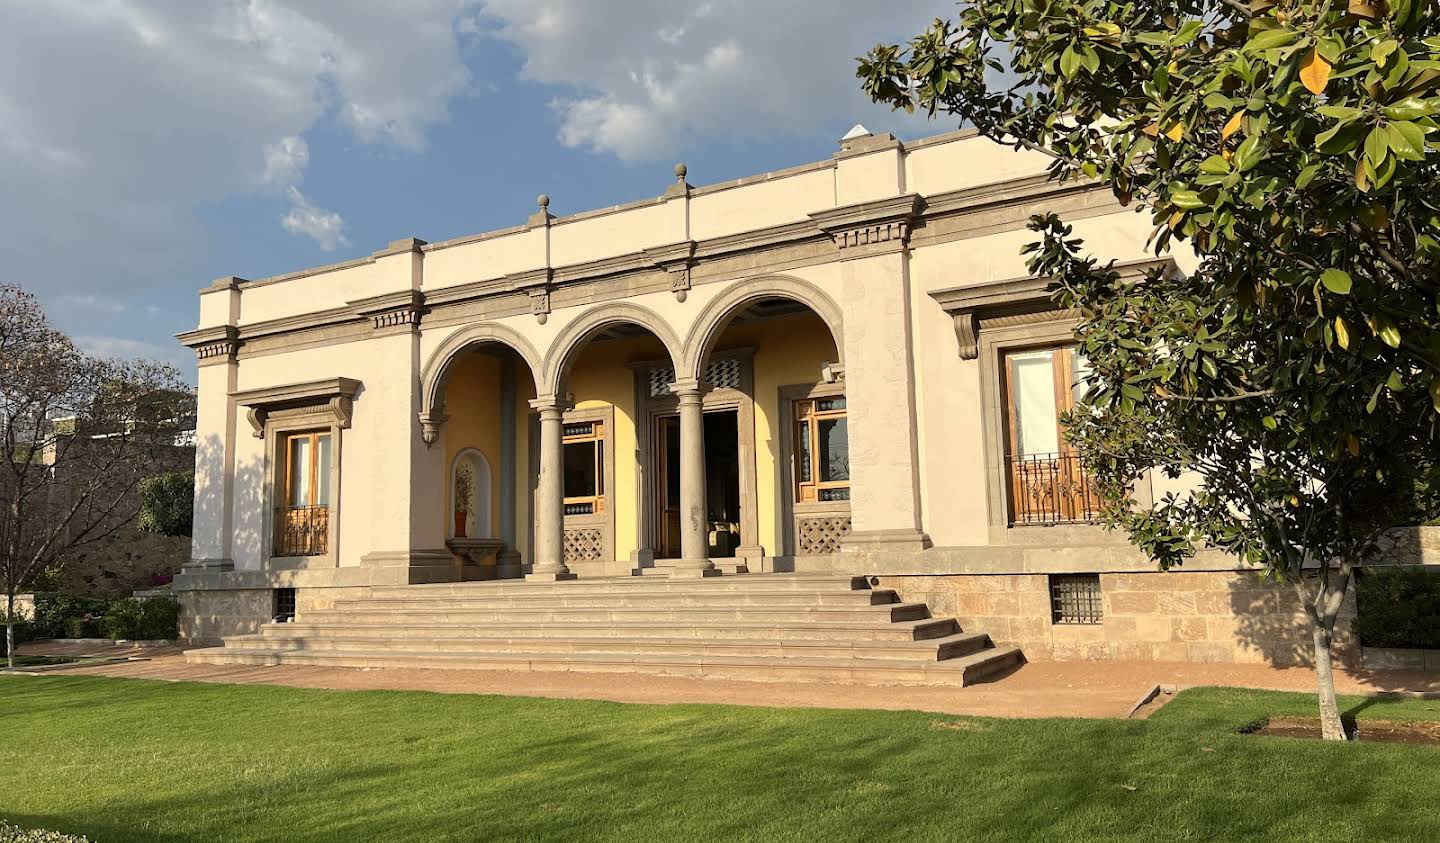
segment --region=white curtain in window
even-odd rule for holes
[[[1010,359],[1012,368],[1013,399],[1016,415],[1016,454],[1023,456],[1056,453],[1059,449],[1058,416],[1055,397],[1054,365],[1056,352],[1048,350],[1012,355]]]

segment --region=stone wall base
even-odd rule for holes
[[[1030,661],[1160,661],[1254,663],[1288,666],[1313,664],[1313,647],[1309,624],[1293,586],[1263,580],[1258,574],[1247,572],[1152,572],[1140,573],[1099,573],[1103,610],[1102,622],[1088,626],[1053,623],[1048,574],[876,576],[876,586],[896,589],[907,602],[927,602],[934,616],[956,616],[964,630],[988,633],[998,645],[1020,647]],[[1339,664],[1358,668],[1360,652],[1350,626],[1355,614],[1353,589],[1336,624],[1334,655]]]

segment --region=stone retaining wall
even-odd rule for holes
[[[1019,646],[1030,661],[1117,660],[1264,663],[1280,666],[1307,665],[1314,660],[1309,626],[1292,585],[1270,583],[1249,572],[1155,572],[1139,573],[1099,573],[1103,605],[1103,621],[1094,625],[1063,625],[1052,623],[1048,574],[912,576],[881,576],[877,586],[896,589],[906,601],[927,602],[934,616],[957,616],[963,629],[988,633],[1000,645]],[[1340,664],[1359,666],[1359,648],[1350,629],[1355,612],[1352,589],[1336,627],[1335,656]]]

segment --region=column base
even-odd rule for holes
[[[208,559],[192,559],[182,564],[181,572],[188,574],[227,572],[235,570],[233,560],[226,558],[210,558]]]
[[[532,573],[525,575],[524,579],[528,582],[551,582],[572,581],[577,579],[577,575],[569,571],[561,571],[559,572],[550,572]]]
[[[724,572],[714,566],[713,562],[707,559],[691,560],[682,559],[677,561],[669,573],[669,579],[699,579],[722,576]]]

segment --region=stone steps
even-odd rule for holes
[[[933,618],[924,603],[906,603],[891,589],[871,589],[865,578],[852,576],[765,574],[686,580],[639,577],[549,582],[500,581],[372,588],[364,599],[343,599],[326,608],[303,610],[294,623],[264,625],[258,634],[228,637],[222,647],[188,651],[192,663],[263,665],[292,664],[355,667],[396,667],[547,671],[595,671],[845,683],[962,685],[1000,674],[1024,662],[1015,648],[997,648],[981,630],[962,630],[953,618]]]
[[[521,654],[576,653],[600,653],[642,655],[749,655],[775,657],[870,658],[932,662],[972,654],[990,646],[989,637],[982,633],[959,633],[941,638],[916,641],[889,641],[801,639],[738,639],[631,637],[595,637],[492,636],[405,638],[327,629],[307,635],[282,636],[268,633],[226,639],[225,648],[232,651],[369,651],[423,655],[451,652]]]
[[[336,600],[334,610],[379,609],[390,611],[427,610],[457,611],[477,609],[553,607],[574,608],[639,607],[663,606],[680,607],[797,607],[826,606],[843,607],[899,604],[900,600],[895,592],[887,589],[868,590],[802,591],[793,589],[775,591],[661,592],[614,590],[593,590],[577,593],[524,593],[457,595],[445,594],[417,597],[376,597],[360,600]]]
[[[852,591],[870,588],[865,577],[845,575],[781,574],[741,575],[699,579],[667,579],[656,576],[609,577],[551,582],[533,582],[515,579],[457,583],[445,583],[373,587],[369,595],[375,599],[391,598],[424,599],[437,595],[474,596],[485,594],[516,594],[529,595],[551,593],[571,594],[598,591],[637,593],[705,593],[793,590],[810,591]]]
[[[186,659],[192,663],[268,665],[291,664],[375,668],[432,668],[525,671],[633,672],[660,675],[697,676],[756,681],[808,681],[892,685],[968,685],[1010,670],[1024,661],[1018,648],[989,648],[961,657],[932,662],[873,659],[703,655],[591,654],[577,653],[559,654],[462,652],[425,654],[372,651],[245,651],[222,647],[188,651]]]
[[[539,605],[531,607],[449,608],[444,607],[397,609],[362,607],[304,611],[299,617],[307,622],[326,623],[344,620],[375,623],[390,622],[399,625],[433,622],[461,625],[486,624],[507,621],[541,623],[587,621],[673,621],[710,622],[728,620],[804,619],[841,621],[918,620],[929,616],[928,606],[918,603],[897,603],[878,606],[831,607],[827,606],[671,606],[661,605],[642,607],[614,606],[572,607]]]
[[[464,637],[558,637],[592,638],[605,637],[643,638],[706,638],[725,639],[923,641],[957,634],[961,631],[955,619],[926,618],[912,621],[878,622],[784,620],[754,622],[740,621],[697,623],[647,622],[556,622],[539,626],[528,622],[506,622],[475,626],[459,626],[451,624],[421,624],[399,625],[387,622],[347,622],[269,624],[263,627],[263,634],[277,638],[304,637],[328,630],[364,637],[397,638]]]

